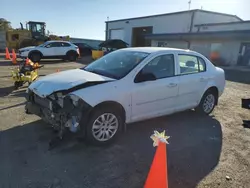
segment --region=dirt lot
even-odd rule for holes
[[[33,115],[26,115],[24,111],[24,94],[25,88],[13,92],[12,83],[9,76],[11,66],[0,61],[0,188],[90,188],[135,188],[143,187],[155,150],[149,137],[156,130],[165,130],[169,136],[168,156],[169,188],[191,188],[195,187],[202,188],[214,187],[227,188],[250,188],[250,182],[250,129],[242,127],[242,119],[250,119],[250,112],[240,108],[241,97],[250,97],[250,85],[228,81],[225,92],[220,100],[219,105],[210,117],[201,117],[193,111],[189,111],[134,124],[129,125],[127,130],[116,143],[108,147],[99,148],[86,145],[84,141],[72,139],[63,146],[50,151],[48,149],[48,141],[53,135],[52,131],[37,117]],[[63,70],[82,66],[82,63],[56,62],[44,62],[45,66],[40,72],[41,76],[54,72],[58,69]],[[225,176],[231,177],[228,181]],[[243,76],[239,72],[238,77]]]

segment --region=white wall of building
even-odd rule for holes
[[[124,31],[124,41],[128,43],[130,45],[132,42],[132,29],[135,27],[142,27],[153,26],[153,33],[182,33],[189,32],[190,29],[191,19],[192,12],[183,12],[185,13],[167,15],[154,17],[150,17],[127,20],[118,21],[112,22],[108,22],[108,39],[110,36],[110,30],[119,29],[123,29]]]
[[[184,49],[188,49],[188,43],[184,41],[175,41],[159,40],[152,40],[151,42],[151,46],[158,47],[163,47],[158,45],[160,41],[161,42],[164,42],[165,44],[164,48],[165,47],[177,48]]]
[[[198,52],[207,57],[211,56],[210,55],[211,49],[211,43],[208,41],[192,41],[190,44],[190,49],[194,51]]]
[[[191,41],[190,49],[198,52],[209,58],[214,46],[219,46],[219,52],[220,56],[224,61],[225,64],[230,65],[236,65],[237,63],[241,41],[237,40],[229,41],[213,41],[209,40],[211,41]]]
[[[233,41],[191,41],[190,46],[190,50],[192,50],[200,53],[208,58],[209,58],[212,51],[212,46],[216,45],[215,44],[220,46],[220,48],[219,52],[220,56],[224,61],[225,64],[230,65],[236,65],[237,63],[239,52],[240,46],[243,41],[235,40]],[[177,48],[185,49],[189,48],[187,42],[183,41],[179,41],[157,40],[152,40],[151,45],[155,47],[159,46],[158,45],[158,42],[164,42],[166,45],[166,47]]]
[[[118,37],[122,39],[130,45],[132,42],[132,29],[135,27],[144,27],[153,26],[153,34],[160,33],[183,33],[190,32],[191,23],[193,11],[188,12],[183,12],[156,16],[152,16],[133,19],[127,19],[110,22],[107,23],[108,39],[110,39],[112,34],[116,30],[122,31],[123,35]],[[197,10],[194,15],[193,22],[193,26],[192,31],[196,32],[198,28],[194,26],[198,24],[217,23],[240,21],[238,18],[230,15],[216,14],[216,13],[199,10]]]
[[[233,22],[238,22],[242,20],[235,16],[222,14],[199,10],[195,10],[197,11],[183,12],[156,16],[146,17],[116,21],[107,23],[108,40],[112,31],[112,30],[121,29],[124,36],[122,37],[124,41],[131,45],[132,41],[132,31],[134,27],[145,27],[152,26],[153,28],[152,34],[173,33],[186,33],[190,32],[191,25],[193,25],[191,32],[197,32],[199,27],[195,26],[199,24],[220,23]],[[233,40],[227,41],[215,41],[202,40],[198,41],[190,41],[190,49],[198,52],[208,57],[210,56],[212,46],[215,44],[220,43],[221,48],[220,53],[221,57],[224,59],[226,64],[236,65],[237,63],[238,55],[240,47],[242,41]],[[212,25],[208,25],[204,27],[200,27],[200,32],[217,31],[245,30],[250,29],[250,23],[243,22],[241,23],[230,24]],[[176,40],[151,40],[151,45],[156,46],[163,45],[169,47],[187,49],[188,47],[188,43],[184,41]],[[194,12],[193,21],[192,23],[192,16]]]
[[[194,21],[194,25],[197,24],[201,24],[214,23],[218,23],[231,22],[242,21],[236,17],[234,17],[231,15],[227,15],[219,14],[211,12],[209,12],[197,11],[196,13],[195,11]]]
[[[222,42],[222,48],[221,46],[220,56],[224,59],[226,64],[229,65],[235,65],[237,64],[238,54],[239,56],[239,51],[241,43],[241,41],[224,41],[226,42]]]

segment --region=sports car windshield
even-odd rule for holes
[[[130,71],[136,67],[139,63],[149,55],[149,53],[135,51],[119,50],[110,53],[97,60],[85,67],[80,69],[90,72],[91,72],[108,77],[116,79],[120,79],[127,75]]]

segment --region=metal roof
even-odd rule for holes
[[[122,21],[126,21],[138,19],[148,18],[155,17],[170,15],[179,14],[190,12],[203,12],[215,14],[229,16],[236,18],[240,21],[244,21],[242,19],[235,15],[223,13],[216,12],[203,10],[199,9],[193,9],[195,10],[182,11],[169,13],[161,14],[146,16],[138,17],[130,18],[122,19],[107,21],[105,22],[108,23]]]
[[[144,35],[146,39],[169,39],[175,40],[182,39],[180,40],[197,39],[205,39],[220,38],[218,39],[227,38],[233,39],[238,38],[250,38],[250,30],[233,30],[231,31],[222,31],[204,32],[199,32],[181,33],[169,33],[151,34],[146,34]]]
[[[250,23],[250,20],[245,20],[247,21],[240,21],[228,22],[214,23],[199,24],[195,24],[194,26],[196,27],[203,26],[207,26],[222,25],[226,25],[239,24]]]

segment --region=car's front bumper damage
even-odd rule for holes
[[[42,118],[46,122],[52,125],[53,128],[58,131],[59,136],[61,139],[64,133],[67,128],[72,132],[76,132],[80,130],[83,123],[87,118],[92,108],[91,106],[81,99],[73,96],[68,95],[64,96],[59,96],[56,92],[45,98],[43,98],[33,92],[28,90],[26,98],[27,102],[25,108],[27,114],[34,114]]]

